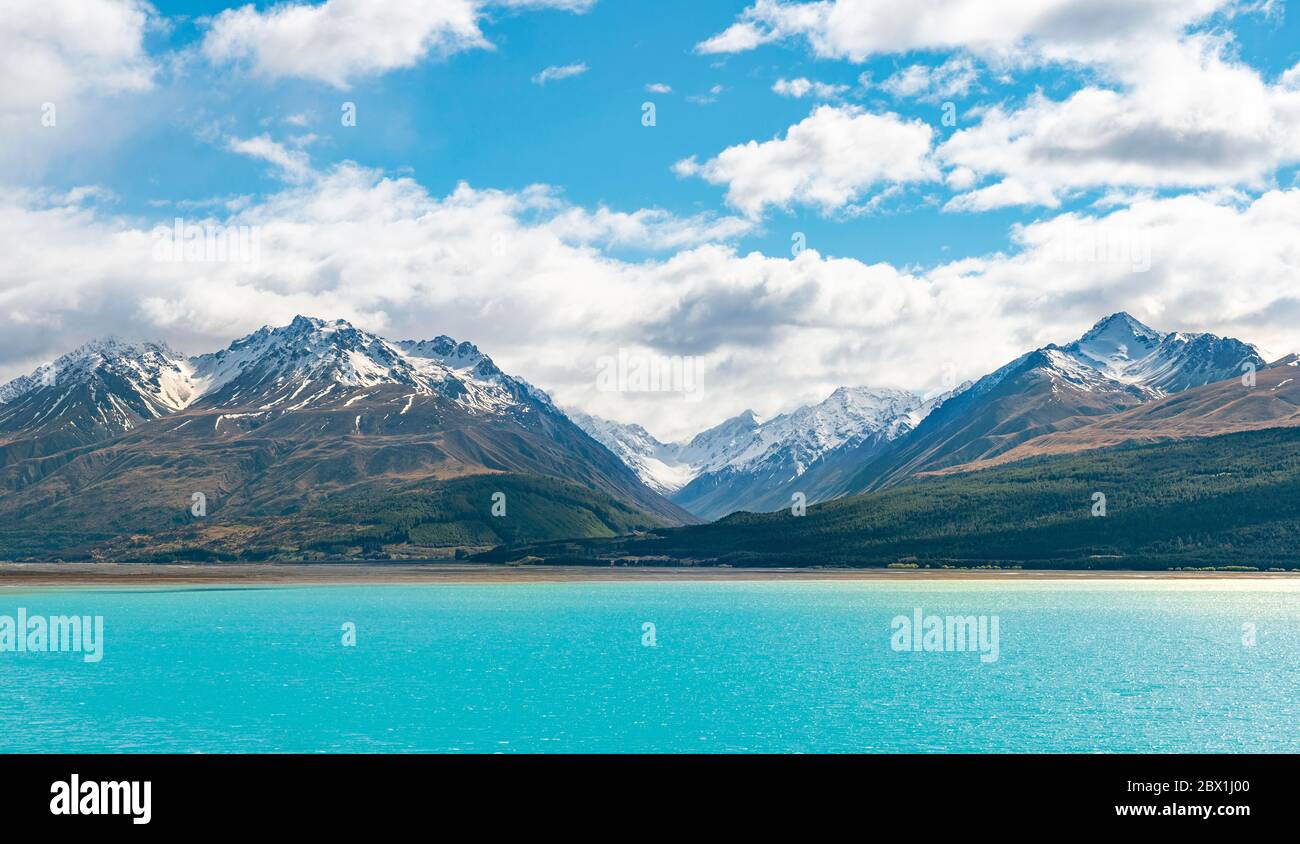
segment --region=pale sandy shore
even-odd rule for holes
[[[510,566],[433,562],[427,563],[357,564],[41,564],[0,563],[0,589],[30,587],[122,586],[385,584],[688,581],[977,581],[1000,580],[1024,581],[1205,580],[1238,581],[1267,579],[1300,582],[1300,573],[1272,572],[1072,571],[889,569],[858,569],[661,567]]]

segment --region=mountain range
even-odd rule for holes
[[[1109,416],[1183,391],[1223,381],[1235,382],[1244,374],[1267,366],[1257,349],[1248,343],[1211,334],[1160,333],[1122,312],[1101,320],[1079,339],[1064,346],[1049,345],[1027,353],[981,379],[947,403],[897,449],[863,467],[835,492],[839,496],[886,488],[917,475],[992,460],[1039,437],[1083,427]]]
[[[159,343],[92,342],[0,388],[0,558],[233,559],[423,556],[578,539],[613,542],[619,536],[654,536],[707,519],[735,525],[734,513],[788,512],[792,503],[853,502],[936,478],[964,479],[1081,452],[1222,436],[1299,424],[1300,396],[1295,355],[1268,365],[1253,345],[1217,335],[1158,331],[1117,312],[1072,342],[1032,350],[985,376],[937,395],[862,386],[843,386],[821,401],[763,421],[747,410],[681,443],[662,443],[642,427],[558,409],[544,391],[502,371],[472,344],[450,339],[390,341],[344,322],[298,317],[288,326],[263,328],[214,353],[186,357]],[[195,516],[195,494],[201,494],[206,512]]]
[[[622,459],[646,483],[696,515],[712,520],[737,511],[768,511],[788,507],[797,492],[811,504],[893,485],[913,476],[992,460],[1039,437],[1084,426],[1093,421],[1197,387],[1237,377],[1246,365],[1260,370],[1266,365],[1256,349],[1245,342],[1208,334],[1161,333],[1122,312],[1103,319],[1080,338],[1064,346],[1050,345],[1027,353],[981,379],[929,398],[908,391],[841,387],[825,400],[760,423],[749,410],[683,443],[663,444],[639,427],[576,414],[575,421]]]
[[[794,493],[801,493],[809,504],[830,498],[851,470],[890,450],[893,444],[910,433],[953,393],[928,398],[904,390],[841,386],[823,401],[761,422],[750,409],[681,443],[661,443],[638,425],[623,425],[583,414],[571,414],[575,422],[622,459],[647,484],[697,516],[710,520],[738,510],[769,510],[788,506]]]
[[[184,358],[160,344],[92,343],[5,387],[0,412],[0,558],[43,554],[122,557],[176,554],[196,547],[219,556],[354,552],[381,544],[490,546],[511,538],[577,531],[599,535],[696,520],[640,483],[635,474],[569,420],[541,390],[504,373],[474,346],[442,336],[430,340],[391,342],[342,322],[298,317],[288,326],[261,329],[216,353]],[[511,501],[514,490],[522,496],[571,503],[577,515]],[[506,517],[492,514],[496,492],[503,493]],[[356,500],[367,504],[350,510],[339,503]]]

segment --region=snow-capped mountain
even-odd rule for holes
[[[725,465],[753,442],[762,425],[752,410],[747,410],[697,434],[689,441],[679,446],[679,460],[692,467],[690,480],[702,473]]]
[[[747,437],[738,438],[733,447],[704,465],[691,482],[669,498],[702,518],[716,518],[738,510],[765,511],[789,507],[797,493],[809,504],[829,499],[844,476],[878,455],[890,451],[952,394],[927,399],[915,393],[901,390],[841,387],[820,403],[799,408],[758,425]]]
[[[971,389],[972,396],[981,395],[993,389],[1006,378],[1027,368],[1037,369],[1054,382],[1094,393],[1117,392],[1143,401],[1239,376],[1248,362],[1257,369],[1266,365],[1257,348],[1248,343],[1207,333],[1158,332],[1124,312],[1118,312],[1099,321],[1080,338],[1064,346],[1051,344],[1027,353],[976,382]]]
[[[895,451],[872,461],[836,491],[840,494],[853,494],[895,484],[917,473],[988,461],[1036,437],[1087,425],[1106,415],[1117,413],[1186,389],[1239,377],[1244,365],[1266,366],[1258,351],[1251,344],[1210,334],[1159,333],[1122,311],[1102,319],[1080,338],[1063,346],[1053,344],[1031,351],[984,377],[924,421]]]
[[[342,322],[299,317],[286,326],[261,328],[218,352],[187,359],[158,344],[93,343],[5,387],[0,418],[0,559],[24,554],[166,555],[184,547],[222,555],[385,553],[381,547],[494,545],[530,537],[564,539],[693,522],[695,518],[642,484],[634,472],[555,408],[545,393],[505,373],[473,345],[442,336],[429,340],[390,341]],[[207,513],[196,520],[189,509],[195,492],[205,495]]]
[[[262,411],[297,410],[356,399],[358,391],[381,386],[399,386],[410,390],[406,407],[435,395],[450,398],[471,412],[500,412],[512,407],[526,407],[532,399],[550,403],[543,392],[505,374],[471,343],[458,343],[443,335],[432,340],[391,342],[339,320],[330,322],[298,315],[289,326],[263,328],[231,344],[226,350],[193,358],[193,381],[202,405],[255,407]]]
[[[1246,342],[1214,335],[1156,331],[1122,311],[1101,320],[1077,340],[1062,346],[1053,344],[1028,352],[983,378],[928,401],[906,391],[840,388],[825,400],[760,423],[749,410],[683,443],[661,443],[639,426],[584,418],[578,423],[637,472],[643,481],[697,515],[711,519],[739,509],[768,510],[789,506],[789,496],[800,491],[810,503],[898,482],[916,473],[988,459],[1037,436],[1069,429],[1180,391],[1237,377],[1246,363],[1261,369],[1265,364],[1257,350]]]
[[[641,426],[636,424],[623,424],[571,410],[567,413],[574,422],[594,439],[603,445],[635,472],[643,483],[661,494],[670,494],[688,483],[694,475],[692,467],[681,459],[682,448],[680,444],[661,443]]]
[[[130,344],[111,337],[85,344],[28,374],[0,387],[0,466],[19,458],[34,457],[119,435],[147,421],[159,418],[188,405],[198,394],[191,379],[193,364],[161,343]]]
[[[111,388],[103,394],[107,402],[115,389],[125,388],[141,400],[148,415],[157,416],[184,406],[193,398],[193,391],[189,383],[190,367],[185,358],[161,343],[128,344],[112,336],[94,341],[39,367],[30,375],[19,377],[0,388],[0,405],[12,405],[23,396],[42,388],[62,389],[97,382]]]
[[[1061,348],[1061,352],[1113,381],[1143,387],[1158,397],[1230,378],[1241,373],[1243,364],[1249,363],[1258,368],[1265,364],[1256,347],[1238,340],[1205,333],[1158,332],[1122,311],[1102,320],[1075,342]]]
[[[705,471],[715,471],[723,467],[744,471],[763,465],[778,464],[788,468],[793,478],[802,475],[810,465],[833,450],[859,442],[865,437],[877,435],[891,441],[916,425],[923,402],[916,394],[900,390],[872,390],[865,388],[840,387],[821,403],[801,407],[758,426],[748,442],[719,462],[705,467]]]
[[[749,410],[704,431],[684,443],[661,443],[638,425],[626,425],[581,414],[571,414],[577,423],[637,472],[642,481],[703,518],[711,518],[741,509],[759,509],[787,498],[786,486],[797,485],[809,501],[821,500],[821,486],[814,470],[825,470],[838,456],[852,452],[869,443],[878,448],[908,433],[941,401],[924,399],[916,394],[901,390],[840,387],[820,403],[804,406],[761,423]]]
[[[264,327],[218,352],[187,358],[159,343],[127,343],[111,338],[94,341],[0,388],[0,431],[21,432],[26,437],[55,434],[59,447],[102,440],[126,432],[141,423],[189,408],[226,408],[258,416],[359,401],[368,389],[403,387],[401,416],[435,397],[448,398],[470,413],[527,412],[535,406],[551,407],[545,392],[506,374],[472,344],[441,336],[431,340],[391,342],[340,320],[328,321],[300,316],[284,327]]]
[[[1263,393],[1241,396],[1232,387],[1245,364],[1266,368],[1254,346],[1208,334],[1162,333],[1122,313],[1103,319],[1073,343],[1036,348],[974,383],[930,400],[903,390],[839,388],[823,401],[762,421],[748,410],[681,443],[661,443],[642,427],[560,412],[542,391],[502,371],[473,344],[448,339],[391,341],[343,322],[299,317],[284,327],[263,327],[220,351],[189,358],[157,343],[130,344],[110,339],[90,343],[0,388],[0,522],[20,522],[23,536],[44,536],[46,517],[70,535],[124,535],[174,529],[177,503],[200,489],[251,538],[272,524],[323,531],[313,508],[337,494],[384,494],[396,488],[427,494],[459,478],[543,478],[574,485],[594,497],[570,513],[564,536],[604,535],[616,525],[672,524],[722,516],[737,510],[769,511],[889,486],[921,473],[981,465],[1038,438],[1078,429],[1190,389],[1205,394],[1204,406],[1231,406],[1220,418],[1268,424],[1285,417],[1293,381],[1270,372],[1272,404],[1261,407]],[[1125,416],[1145,437],[1175,410]],[[457,505],[483,537],[477,498]],[[104,516],[93,532],[83,521],[89,509]],[[1089,442],[1112,436],[1111,429],[1095,426]],[[460,526],[438,528],[438,536],[462,536]],[[557,512],[536,523],[559,525]]]

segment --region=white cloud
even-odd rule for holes
[[[54,167],[74,168],[105,154],[119,139],[140,129],[132,107],[139,95],[153,89],[158,69],[144,47],[145,33],[160,22],[144,0],[10,0],[0,5],[0,182],[34,184]]]
[[[266,161],[275,167],[279,178],[289,183],[300,183],[307,180],[313,174],[308,155],[300,149],[289,149],[265,134],[246,139],[228,138],[226,142],[226,149],[233,152]]]
[[[533,188],[515,193],[459,187],[446,197],[433,197],[415,182],[346,164],[245,207],[219,222],[261,226],[260,264],[179,264],[152,262],[152,224],[100,213],[81,195],[22,192],[0,196],[0,377],[13,377],[97,334],[161,338],[189,352],[207,351],[265,323],[284,323],[297,312],[343,318],[394,337],[427,337],[440,332],[476,342],[503,366],[551,392],[562,405],[645,424],[660,437],[684,436],[749,406],[768,416],[848,383],[931,389],[950,367],[959,378],[976,377],[1041,344],[1074,338],[1105,313],[1123,308],[1159,327],[1230,333],[1281,354],[1300,346],[1295,278],[1300,277],[1300,190],[1271,191],[1254,200],[1203,195],[1141,201],[1103,216],[1069,214],[1017,229],[1008,254],[958,260],[923,271],[823,256],[810,248],[794,259],[742,253],[689,228],[728,225],[716,220],[683,221],[661,212],[586,211],[566,205],[551,188]],[[701,356],[704,402],[674,396],[601,392],[596,386],[597,359],[620,349]],[[1063,261],[1061,245],[1099,237],[1140,245],[1151,260],[1147,272],[1135,273],[1130,261]],[[618,259],[597,247],[605,242],[673,242],[685,248],[668,258]]]
[[[1192,188],[1241,185],[1263,188],[1277,168],[1300,160],[1300,90],[1288,86],[1285,74],[1277,84],[1268,84],[1254,69],[1225,58],[1221,42],[1196,36],[1183,41],[1149,45],[1145,54],[1124,67],[1118,88],[1087,86],[1058,101],[1038,92],[1017,110],[996,106],[985,111],[975,126],[955,132],[936,152],[943,162],[998,181],[952,199],[951,209],[978,210],[1013,204],[1055,205],[1069,192],[1099,188]]]
[[[653,93],[668,94],[672,93],[673,88],[669,85],[664,83],[651,83],[646,86],[646,91]]]
[[[774,32],[765,32],[753,24],[746,22],[737,22],[724,31],[697,45],[696,51],[706,54],[729,53],[749,51],[780,36]]]
[[[1268,188],[1279,169],[1300,162],[1300,64],[1269,80],[1235,57],[1232,35],[1198,29],[1216,14],[1269,13],[1268,7],[1229,0],[1031,0],[993,5],[979,0],[944,0],[918,5],[908,0],[826,0],[819,2],[756,0],[733,25],[751,33],[745,41],[713,39],[709,51],[749,49],[764,41],[804,38],[817,56],[862,61],[874,55],[923,50],[953,53],[941,65],[909,64],[874,86],[896,97],[934,103],[967,97],[978,78],[974,55],[993,66],[995,78],[1025,64],[1064,62],[1087,68],[1086,83],[1065,96],[1036,92],[1023,101],[985,106],[960,113],[961,126],[935,150],[932,160],[945,170],[944,182],[958,193],[945,204],[947,210],[978,211],[1017,205],[1057,207],[1063,200],[1089,191],[1128,192],[1157,189]],[[840,156],[851,162],[858,153],[850,147],[816,151],[818,161]],[[773,161],[777,179],[800,176],[799,164]],[[783,93],[812,90],[805,85],[785,82]],[[861,84],[874,87],[866,73]]]
[[[983,0],[936,0],[922,4],[911,0],[819,0],[813,3],[787,0],[757,0],[725,31],[699,44],[696,49],[705,53],[732,53],[750,50],[773,41],[792,38],[805,39],[817,57],[863,61],[873,55],[900,54],[916,50],[965,50],[998,61],[1103,61],[1138,52],[1150,41],[1173,38],[1218,10],[1233,6],[1233,0],[1022,0],[994,3]]]
[[[753,220],[733,216],[720,217],[707,213],[681,218],[661,209],[639,209],[633,212],[620,212],[602,206],[593,211],[566,205],[549,220],[547,228],[567,243],[658,250],[675,250],[715,242],[728,242],[753,232],[757,228]]]
[[[256,74],[272,77],[291,77],[320,81],[346,90],[358,79],[413,66],[429,58],[441,58],[467,50],[492,48],[478,25],[486,5],[529,10],[552,8],[581,13],[594,6],[595,0],[387,0],[327,0],[319,5],[288,1],[260,11],[252,4],[224,11],[213,18],[202,44],[203,53],[214,63],[247,62]]]
[[[361,0],[327,0],[322,4],[283,3],[261,12],[251,4],[219,13],[213,20],[201,46],[205,55],[215,63],[247,61],[256,73],[271,77],[295,77],[320,81],[346,90],[355,78],[374,75],[414,65],[430,56],[444,56],[470,49],[489,47],[478,26],[476,5],[470,0],[391,0],[379,4]]]
[[[966,96],[979,77],[972,60],[963,56],[955,56],[935,67],[915,63],[898,71],[880,83],[879,87],[894,96],[906,99],[916,99],[926,102],[937,102]]]
[[[549,66],[532,77],[532,83],[539,85],[544,85],[552,81],[562,80],[583,74],[588,71],[588,66],[584,63],[576,63],[560,66]]]
[[[486,5],[528,10],[547,9],[558,9],[578,13],[582,13],[589,10],[596,5],[597,0],[490,0]]]
[[[727,203],[753,217],[761,214],[767,206],[813,205],[828,214],[862,198],[876,185],[938,180],[940,173],[930,157],[933,129],[919,120],[907,121],[893,114],[873,114],[853,106],[819,106],[804,120],[788,128],[783,138],[732,146],[702,164],[692,158],[677,162],[673,169],[681,176],[698,176],[713,184],[727,186]]]
[[[29,108],[36,122],[42,102],[71,106],[63,100],[85,92],[100,94],[144,90],[151,86],[155,68],[144,49],[143,36],[150,23],[151,7],[140,0],[6,0],[0,19],[0,109]]]
[[[832,100],[840,98],[850,87],[842,84],[829,84],[800,77],[793,79],[780,78],[772,85],[772,91],[782,96],[794,98],[802,98],[811,94],[815,99],[824,100]]]

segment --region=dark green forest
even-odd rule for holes
[[[602,564],[664,563],[748,566],[997,566],[1082,569],[1158,569],[1192,567],[1300,568],[1300,429],[1272,429],[1164,444],[1131,445],[1061,456],[1043,457],[967,474],[921,477],[889,490],[809,506],[805,515],[737,513],[709,525],[657,530],[645,536],[504,547],[479,556],[487,562],[536,557],[551,562]],[[1094,515],[1094,492],[1105,495],[1105,516]]]
[[[660,524],[644,514],[605,495],[593,493],[571,483],[538,476],[501,474],[477,475],[409,489],[342,496],[311,513],[319,523],[315,535],[304,546],[324,550],[338,550],[357,545],[373,548],[391,544],[411,544],[423,546],[481,546],[534,541],[561,536],[613,537]],[[501,515],[493,515],[494,495],[501,493]]]
[[[191,560],[196,561],[386,557],[385,549],[395,545],[435,548],[464,547],[479,548],[567,537],[611,537],[661,525],[657,520],[610,497],[569,482],[552,478],[502,473],[422,483],[403,488],[340,494],[299,510],[277,514],[225,513],[173,529],[139,536],[79,532],[76,525],[34,525],[0,531],[0,559],[82,559],[91,554],[102,559],[153,561]],[[503,494],[504,515],[493,515],[494,494]]]

